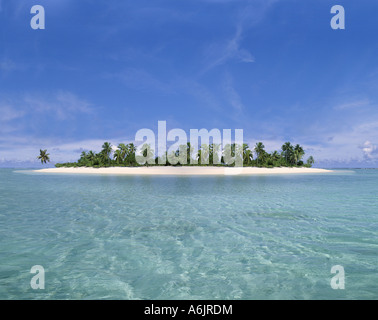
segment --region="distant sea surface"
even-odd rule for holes
[[[378,299],[378,170],[339,170],[328,174],[204,177],[146,177],[40,174],[18,169],[0,169],[0,299]],[[36,265],[44,266],[45,274],[45,290],[33,290],[30,285],[33,275],[29,270]],[[345,290],[334,290],[331,286],[331,267],[341,265],[345,272]]]

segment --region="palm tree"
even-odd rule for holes
[[[172,164],[177,164],[184,165],[188,163],[188,153],[187,155],[188,150],[188,146],[186,145],[180,145],[176,151],[171,154],[170,159],[171,159],[170,162]]]
[[[223,148],[222,152],[221,163],[227,165],[231,165],[233,160],[232,150],[232,146],[230,144],[226,144]]]
[[[231,156],[234,157],[235,157],[236,148],[236,144],[234,143],[232,143],[231,146]]]
[[[274,151],[271,155],[272,160],[275,162],[279,161],[280,157],[279,153],[277,152],[279,151]]]
[[[197,160],[199,162],[196,162],[200,165],[201,165],[202,153],[202,151],[200,147],[197,152],[197,156],[196,154]]]
[[[253,154],[252,150],[248,149],[247,149],[245,153],[245,155],[244,160],[246,165],[248,166],[252,163],[253,159]]]
[[[283,155],[285,159],[287,165],[292,164],[293,154],[294,152],[293,147],[290,142],[286,142],[282,147]]]
[[[122,152],[120,149],[117,149],[114,153],[114,158],[116,161],[118,165],[123,161],[123,157]]]
[[[253,158],[253,153],[249,148],[248,144],[243,144],[243,164],[244,164],[248,166],[252,162]]]
[[[208,165],[209,163],[209,159],[210,149],[208,145],[206,144],[202,144],[200,148],[200,161],[201,165]]]
[[[149,144],[143,144],[140,150],[142,154],[143,155],[140,155],[136,156],[136,160],[138,164],[147,166],[150,164],[154,164],[154,151]]]
[[[211,165],[218,164],[220,164],[219,152],[220,152],[221,145],[219,144],[214,144],[214,143],[209,146],[209,161]]]
[[[105,163],[109,163],[110,159],[110,155],[112,151],[112,147],[111,143],[107,142],[105,142],[102,146],[102,151],[101,151],[103,158],[103,159]]]
[[[79,166],[80,165],[84,165],[86,166],[88,162],[88,155],[87,155],[86,151],[82,151],[80,158],[78,161]]]
[[[213,163],[213,143],[209,145],[209,164],[212,165]]]
[[[169,165],[174,165],[174,166],[178,164],[179,162],[179,160],[177,158],[179,154],[179,150],[174,151],[172,150],[168,155],[168,151],[166,154],[167,154],[167,158]]]
[[[118,146],[118,148],[121,152],[121,161],[125,161],[124,160],[126,157],[128,151],[128,147],[123,143],[120,143]]]
[[[263,156],[265,152],[265,147],[263,143],[261,142],[257,142],[254,148],[254,152],[255,151],[257,158],[257,162],[258,164],[261,163]]]
[[[307,160],[307,165],[309,165],[311,167],[315,162],[314,158],[312,157],[314,156],[310,156]]]
[[[129,153],[132,154],[136,152],[137,148],[133,143],[130,143],[126,146],[128,146]]]
[[[245,143],[242,145],[243,153],[244,155],[249,148],[249,145]]]
[[[294,153],[293,154],[295,163],[298,164],[299,160],[300,162],[305,153],[302,147],[298,144],[297,144],[294,149]]]
[[[125,162],[129,164],[129,165],[133,165],[136,164],[136,155],[137,147],[132,143],[130,143],[126,146],[127,148]]]
[[[40,148],[40,155],[36,158],[42,161],[40,162],[43,164],[47,164],[45,163],[50,162],[49,153],[48,155],[47,150],[41,150]]]
[[[96,156],[94,152],[93,151],[89,151],[87,154],[87,158],[90,162],[94,162],[96,158]]]
[[[235,153],[235,159],[234,166],[243,166],[243,146],[239,144],[233,144],[235,145],[234,149],[235,147],[234,155]]]
[[[194,148],[192,147],[190,142],[188,142],[187,145],[187,163],[188,165],[191,164],[192,155],[194,150]]]

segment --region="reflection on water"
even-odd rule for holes
[[[149,177],[46,175],[0,169],[0,298],[5,299],[293,299],[376,299],[378,290],[378,272],[377,268],[378,236],[378,170],[338,171],[332,174],[310,175],[288,175],[245,177]],[[30,268],[34,265],[43,265],[46,271],[46,290],[37,292],[30,288]],[[344,265],[346,277],[346,290],[332,290],[330,285],[332,265]]]

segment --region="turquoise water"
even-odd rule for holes
[[[378,170],[347,170],[329,174],[240,177],[151,177],[47,175],[9,169],[0,169],[0,299],[297,299],[378,299]],[[29,270],[35,265],[42,265],[45,269],[45,290],[33,290],[30,285],[32,275]],[[339,264],[345,268],[345,290],[332,290],[330,283],[332,276],[331,267]]]

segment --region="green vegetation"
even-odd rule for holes
[[[40,162],[43,164],[47,164],[45,163],[50,162],[49,153],[48,155],[47,150],[40,150],[40,155],[36,158],[42,161]]]
[[[226,166],[224,154],[228,152],[232,157],[239,156],[243,158],[243,166],[256,167],[265,167],[269,168],[278,167],[312,167],[315,161],[311,155],[307,160],[305,164],[302,160],[305,154],[304,149],[298,144],[294,146],[288,141],[282,147],[280,151],[267,152],[263,143],[258,141],[251,151],[247,143],[242,146],[233,144],[224,146],[223,153],[219,144],[202,145],[196,152],[190,144],[180,146],[177,151],[170,154],[166,152],[164,156],[154,158],[154,152],[150,145],[144,145],[142,154],[145,160],[144,162],[139,161],[145,166],[165,166],[176,165],[199,166]],[[108,142],[104,142],[102,149],[99,153],[83,151],[79,160],[73,163],[59,163],[54,166],[59,167],[92,167],[96,168],[105,167],[130,167],[141,166],[137,161],[140,156],[136,155],[137,148],[132,142],[126,145],[122,143],[118,145],[117,149],[113,152],[112,145]],[[50,161],[46,150],[42,151],[39,158],[42,162]],[[192,159],[198,164],[190,164]],[[165,164],[158,164],[159,162]]]

